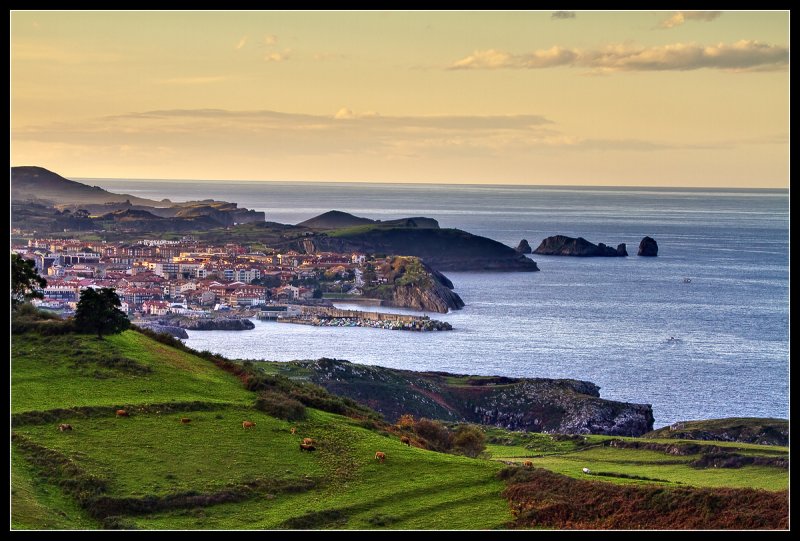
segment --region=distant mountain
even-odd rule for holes
[[[161,207],[173,205],[169,200],[157,201],[138,197],[127,194],[115,194],[96,186],[92,186],[69,180],[53,172],[41,167],[33,166],[11,167],[11,199],[20,201],[33,200],[45,201],[54,205],[73,204],[101,204],[110,202],[119,203],[127,201],[135,205],[159,206]]]
[[[369,225],[373,225],[377,227],[384,228],[402,227],[407,228],[428,228],[439,229],[439,224],[435,219],[422,217],[414,217],[383,221],[360,217],[344,212],[336,210],[332,210],[298,224],[298,226],[321,230],[332,230]]]

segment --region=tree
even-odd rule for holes
[[[474,425],[459,425],[452,440],[452,444],[455,451],[466,456],[474,458],[478,456],[484,451],[486,447],[485,443],[486,437],[483,431],[478,427]]]
[[[43,294],[38,289],[44,288],[47,284],[46,280],[37,273],[34,262],[23,258],[18,254],[15,253],[11,255],[11,299],[12,309],[14,309],[19,305],[34,298],[43,298]]]
[[[112,334],[122,332],[130,326],[130,322],[125,314],[119,309],[121,302],[113,288],[101,288],[96,290],[92,288],[87,288],[82,293],[76,309],[75,321],[78,328],[85,331],[96,332],[100,340],[103,333]]]

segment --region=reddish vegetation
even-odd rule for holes
[[[595,481],[583,481],[541,469],[508,468],[500,474],[510,482],[503,495],[509,499],[516,518],[510,526],[521,528],[531,527],[568,529],[788,529],[788,491],[774,492],[750,489],[710,488],[667,488],[651,485],[620,485]]]

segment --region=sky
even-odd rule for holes
[[[39,165],[69,178],[101,178],[464,183],[497,184],[789,188],[789,11],[297,11],[12,11],[10,15],[10,165]]]

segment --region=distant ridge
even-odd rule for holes
[[[376,225],[385,228],[393,227],[404,228],[422,228],[439,229],[439,224],[435,219],[423,217],[414,217],[383,221],[360,217],[341,211],[335,210],[331,210],[320,215],[309,219],[296,225],[302,227],[306,227],[312,229],[327,230],[340,229],[365,225]]]
[[[336,210],[332,210],[297,224],[299,226],[314,229],[335,229],[376,223],[376,221],[368,218],[358,217],[348,213]]]
[[[109,192],[97,186],[92,186],[69,180],[53,172],[39,166],[20,166],[11,168],[11,200],[28,200],[32,199],[48,201],[54,204],[102,204],[110,202],[121,203],[128,201],[133,205],[166,206],[172,205],[169,200],[157,201],[138,197],[127,194],[118,194]]]

